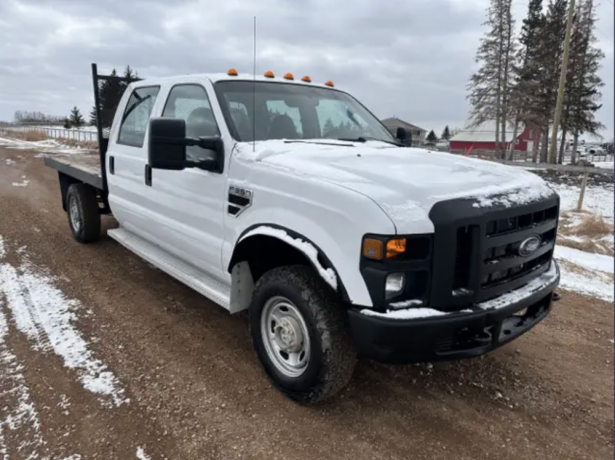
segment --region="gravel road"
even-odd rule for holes
[[[613,305],[565,291],[550,317],[517,341],[483,358],[458,362],[393,367],[362,360],[350,385],[337,399],[309,408],[296,405],[274,390],[261,371],[251,346],[245,315],[232,316],[121,247],[105,235],[97,244],[80,245],[72,240],[60,203],[57,177],[32,151],[0,149],[0,458],[91,459],[337,459],[613,459]],[[105,230],[115,225],[112,219],[104,219]]]

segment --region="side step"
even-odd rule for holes
[[[230,309],[230,287],[223,284],[201,271],[169,254],[164,250],[121,228],[109,230],[106,233],[111,237],[143,259],[190,287],[204,296],[228,310]]]

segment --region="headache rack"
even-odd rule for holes
[[[111,128],[116,111],[124,92],[131,82],[143,80],[137,77],[125,77],[112,74],[110,75],[103,75],[98,73],[97,64],[92,63],[91,66],[94,96],[94,107],[96,115],[96,121],[97,135],[103,191],[106,196],[107,190],[107,185],[105,163]]]

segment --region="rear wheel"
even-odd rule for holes
[[[334,395],[348,383],[352,375],[356,360],[356,354],[350,339],[346,313],[341,307],[328,286],[306,266],[288,266],[274,269],[264,274],[256,284],[249,313],[252,340],[261,364],[274,385],[290,398],[304,404],[312,404]]]
[[[66,205],[69,224],[74,239],[82,243],[88,243],[96,241],[100,238],[101,224],[100,213],[97,196],[94,190],[91,186],[81,183],[70,184],[67,192]]]

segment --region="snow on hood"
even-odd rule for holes
[[[475,207],[488,207],[497,203],[506,206],[526,203],[552,195],[554,191],[537,175],[519,168],[442,152],[435,152],[417,148],[401,148],[378,141],[358,143],[322,139],[311,141],[292,141],[274,140],[257,142],[253,151],[252,143],[237,144],[236,155],[243,160],[259,162],[270,166],[284,169],[294,174],[306,175],[331,182],[363,194],[374,200],[392,219],[399,233],[433,232],[433,227],[427,216],[435,202],[457,198],[476,198]]]

